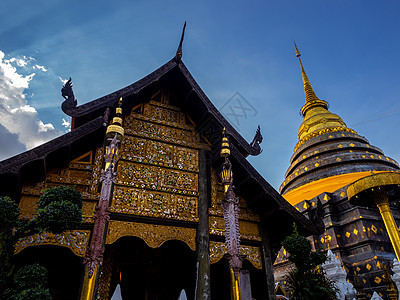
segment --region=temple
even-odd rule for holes
[[[248,143],[220,113],[196,82],[182,61],[183,30],[178,50],[172,59],[145,77],[128,86],[79,106],[73,92],[71,78],[62,89],[62,110],[72,118],[72,131],[33,149],[0,162],[0,195],[12,197],[19,205],[21,221],[35,219],[38,199],[46,188],[63,185],[76,188],[83,196],[83,224],[78,228],[58,234],[44,232],[20,239],[16,242],[14,259],[17,266],[38,262],[49,270],[49,288],[53,299],[209,299],[275,299],[275,287],[285,293],[285,277],[290,267],[286,251],[280,247],[282,240],[292,232],[292,226],[295,222],[301,234],[309,237],[315,249],[329,250],[332,261],[324,265],[341,280],[341,286],[363,300],[378,294],[384,299],[398,299],[398,291],[392,278],[399,278],[400,238],[397,224],[399,220],[400,172],[399,164],[346,125],[341,117],[329,111],[327,102],[318,98],[308,78],[296,46],[305,91],[305,105],[300,109],[304,119],[298,131],[298,140],[279,193],[263,178],[247,160],[248,156],[260,155],[262,136],[259,127],[252,142]],[[335,272],[341,266],[343,271]]]
[[[325,227],[323,234],[310,236],[315,249],[329,249],[341,261],[343,269],[347,272],[347,278],[357,290],[357,299],[368,299],[376,292],[385,299],[399,299],[393,287],[393,283],[387,273],[391,267],[394,259],[399,256],[400,239],[395,219],[399,223],[398,192],[400,171],[398,163],[385,155],[380,149],[369,144],[368,140],[347,126],[339,116],[329,111],[327,102],[318,98],[311,85],[300,58],[300,53],[295,44],[296,55],[299,59],[305,94],[305,105],[300,109],[304,119],[298,131],[298,142],[294,149],[294,153],[290,160],[290,164],[280,188],[281,195],[307,218]],[[275,262],[275,280],[283,281],[289,265],[285,252],[282,248]]]
[[[15,249],[15,264],[20,265],[38,261],[49,269],[49,289],[54,299],[111,299],[115,293],[124,299],[176,299],[185,294],[188,299],[274,299],[275,288],[272,265],[281,246],[281,240],[291,232],[294,221],[304,235],[315,235],[322,230],[290,204],[255,170],[245,157],[260,154],[262,137],[259,130],[250,144],[229,124],[200,88],[182,61],[182,40],[174,57],[149,75],[126,87],[82,105],[78,105],[73,93],[70,79],[61,90],[65,100],[62,105],[63,112],[72,117],[72,131],[24,153],[0,162],[0,192],[18,201],[22,220],[30,220],[36,216],[36,204],[44,189],[59,185],[72,186],[84,195],[82,227],[59,234],[41,233],[18,240]],[[397,165],[383,157],[382,165],[396,169]],[[292,179],[286,186],[292,190],[300,185]],[[359,143],[366,141],[358,136]],[[386,241],[381,245],[390,246]]]

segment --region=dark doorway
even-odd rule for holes
[[[212,299],[225,300],[231,300],[230,289],[230,279],[229,266],[228,262],[224,257],[219,261],[211,265],[211,289]],[[252,297],[254,299],[260,300],[263,299],[268,299],[267,294],[267,288],[264,271],[256,268],[247,260],[243,260],[243,270],[250,270],[250,277]]]
[[[137,299],[142,300],[177,300],[182,289],[185,289],[188,299],[194,299],[196,272],[196,267],[195,252],[190,249],[186,244],[180,241],[168,241],[158,248],[153,249],[146,245],[144,241],[139,238],[131,237],[125,237],[120,239],[112,246],[115,254],[114,267],[114,277],[112,281],[119,281],[121,288],[121,293],[123,300]]]
[[[231,300],[230,291],[230,277],[228,261],[223,258],[216,263],[211,264],[210,268],[211,278],[211,293],[212,299],[225,300]]]

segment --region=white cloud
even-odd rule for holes
[[[1,80],[4,80],[7,85],[18,89],[19,88],[27,89],[29,87],[29,83],[33,78],[35,75],[35,73],[29,74],[31,75],[24,76],[18,73],[16,68],[11,63],[16,61],[16,59],[4,60],[2,59],[6,56],[5,55],[1,50],[0,52],[0,72]]]
[[[68,121],[63,118],[62,119],[63,122],[62,125],[63,126],[67,128],[71,125],[69,121]]]
[[[65,79],[64,79],[59,76],[60,77],[58,77],[63,84],[64,84],[69,80]]]
[[[50,122],[46,124],[38,118],[38,114],[35,108],[27,103],[26,96],[26,91],[29,87],[30,82],[34,79],[35,73],[24,76],[18,71],[18,67],[26,69],[30,61],[35,60],[30,57],[4,59],[6,54],[0,50],[0,124],[7,130],[18,137],[18,141],[28,149],[32,148],[58,136],[60,132],[56,130]],[[42,67],[38,69],[43,71]]]
[[[65,132],[70,132],[71,130],[71,123],[63,118],[62,117],[62,121],[63,121],[61,125],[65,127],[66,131],[65,129]]]
[[[28,105],[25,105],[20,107],[14,108],[13,108],[9,111],[14,114],[20,112],[25,113],[23,112],[31,113],[35,113],[36,111],[36,109],[35,108]]]
[[[34,68],[32,69],[38,69],[44,72],[47,72],[48,71],[44,66],[36,65],[32,67]]]
[[[16,62],[18,66],[23,67],[25,67],[28,63],[28,62],[22,59],[18,59]]]

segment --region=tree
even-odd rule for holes
[[[292,235],[285,238],[282,244],[286,251],[290,254],[289,261],[293,262],[295,266],[288,274],[286,280],[288,286],[292,293],[293,299],[298,300],[325,299],[327,300],[336,299],[336,288],[333,281],[326,277],[323,269],[318,266],[322,264],[328,259],[325,253],[317,251],[312,251],[312,246],[309,240],[298,233],[295,223],[293,227],[294,229]]]
[[[19,209],[16,203],[8,197],[0,197],[0,299],[19,299],[24,300],[37,299],[44,300],[51,299],[49,291],[46,287],[47,277],[47,270],[43,267],[37,264],[26,266],[15,272],[12,260],[14,249],[14,245],[19,238],[46,231],[57,233],[77,228],[82,224],[82,195],[72,187],[60,186],[52,187],[44,191],[38,202],[37,213],[37,217],[25,223],[19,222]]]
[[[46,286],[47,286],[47,281],[48,273],[46,268],[38,264],[34,264],[32,265],[24,266],[17,271],[14,276],[13,288],[10,290],[9,297],[10,300],[50,300],[51,296],[49,290]]]
[[[7,197],[0,197],[0,297],[3,290],[4,292],[9,285],[10,280],[12,273],[12,259],[14,248],[13,228],[17,227],[19,223],[18,219],[19,215],[19,209],[17,205],[11,198]]]
[[[38,203],[38,215],[35,221],[37,228],[41,231],[49,231],[55,233],[61,233],[62,231],[74,229],[81,225],[82,221],[82,195],[72,187],[60,186],[48,188],[42,195]]]

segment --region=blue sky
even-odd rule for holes
[[[218,109],[238,91],[256,111],[236,124],[238,131],[250,142],[259,123],[264,137],[262,155],[249,159],[264,177],[277,189],[282,181],[297,140],[297,131],[302,120],[298,112],[305,101],[299,65],[293,47],[293,40],[297,42],[310,81],[319,98],[329,102],[331,111],[341,116],[346,124],[394,159],[400,162],[400,118],[400,62],[399,53],[400,3],[395,1],[188,1],[18,1],[3,0],[0,4],[0,141],[0,159],[4,159],[64,133],[68,128],[69,118],[60,110],[62,79],[72,77],[76,97],[81,104],[107,94],[134,82],[156,69],[174,56],[184,21],[188,21],[183,49],[183,61],[199,84]]]

